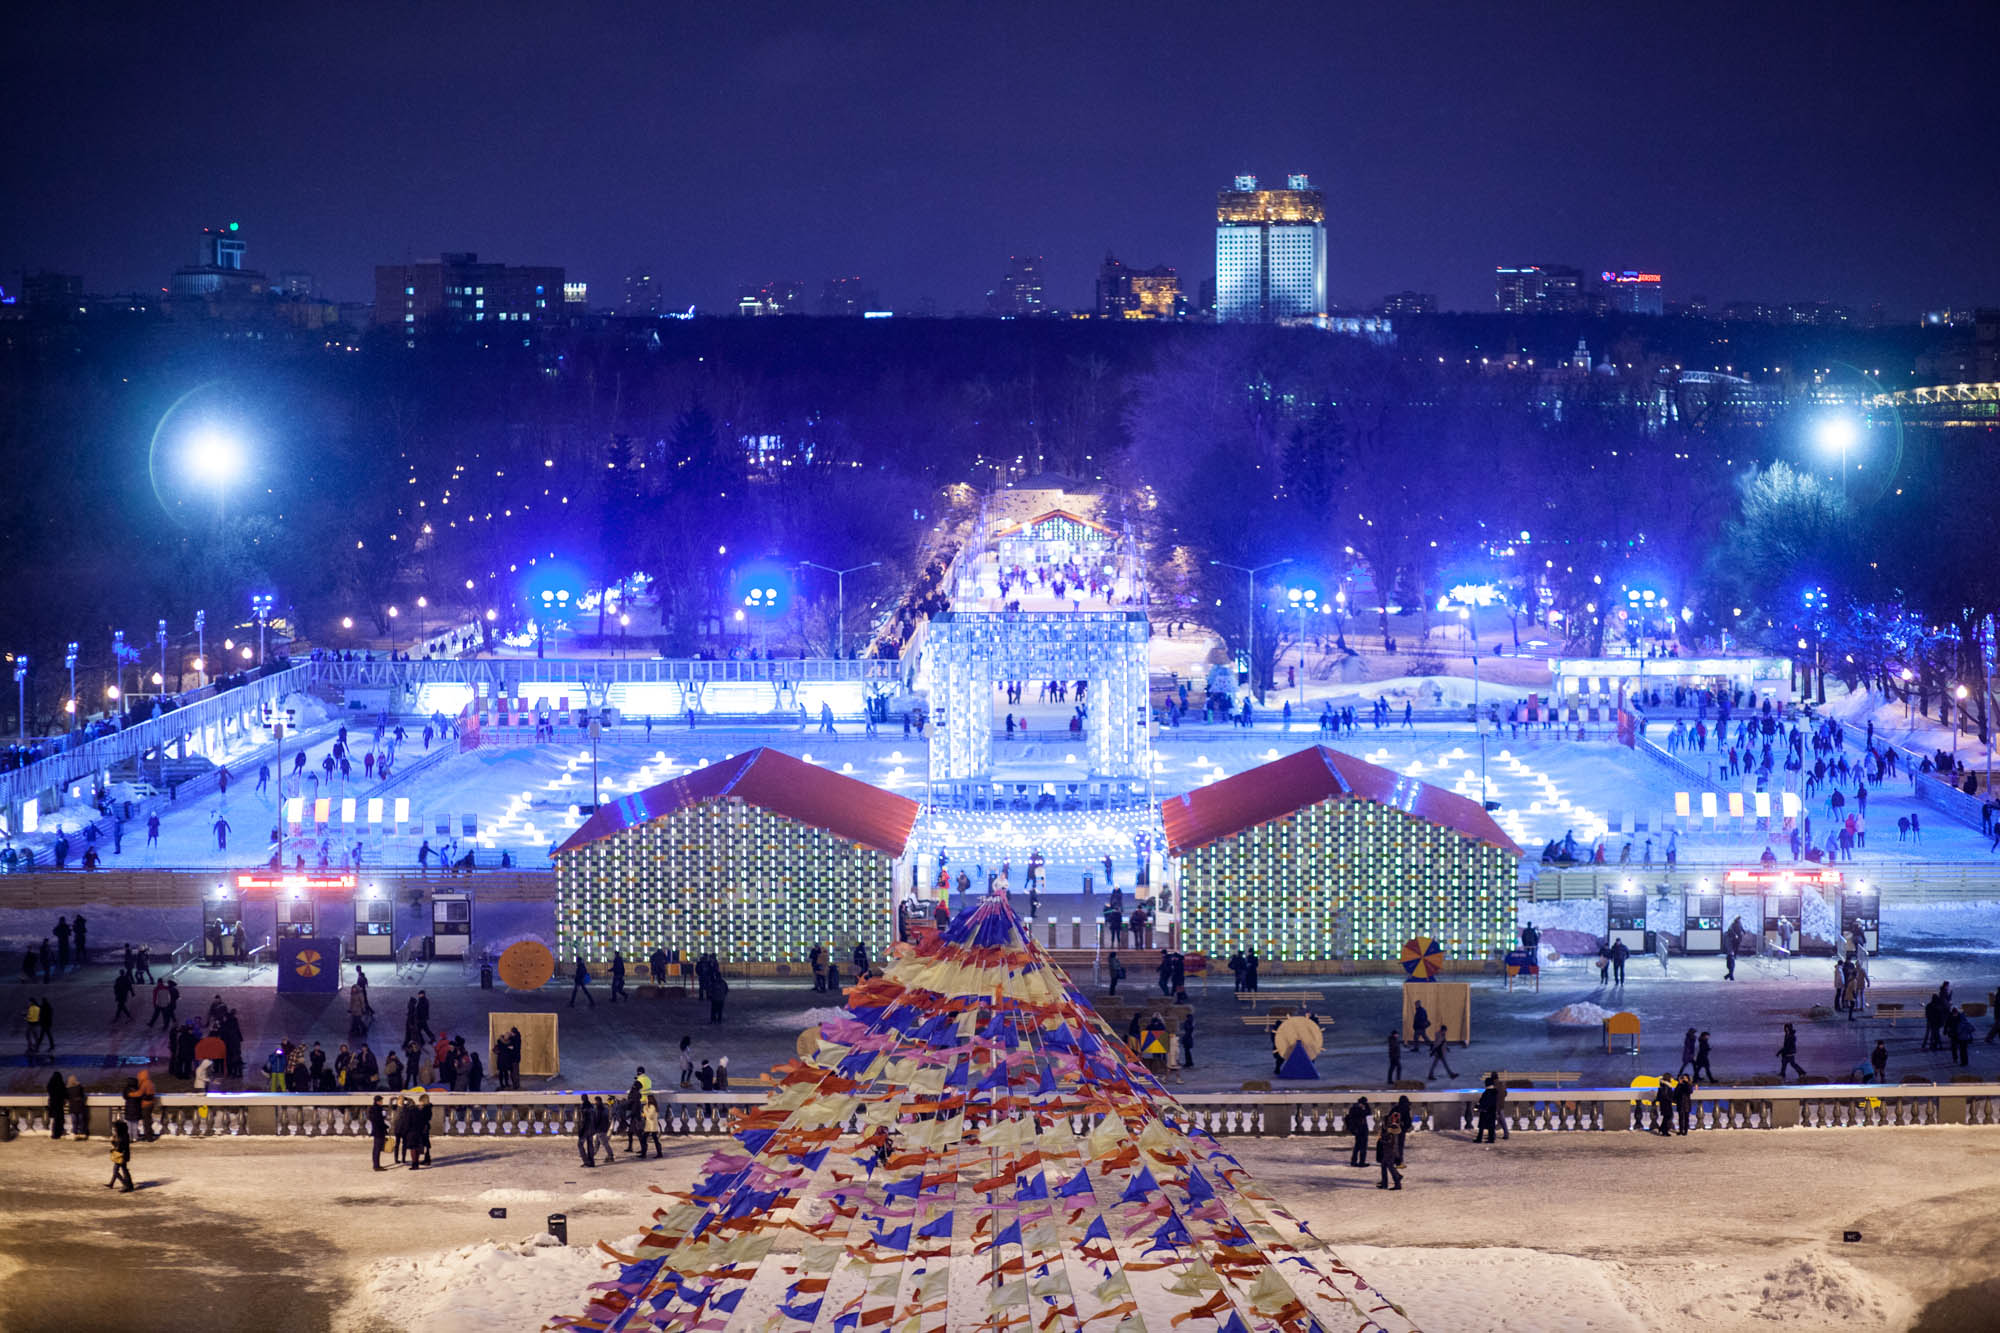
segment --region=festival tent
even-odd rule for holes
[[[801,1056],[776,1069],[771,1095],[735,1120],[733,1145],[711,1157],[693,1189],[674,1193],[612,1280],[595,1285],[584,1314],[555,1318],[553,1327],[575,1330],[757,1330],[772,1333],[963,1333],[968,1330],[1096,1330],[1100,1333],[1361,1333],[1406,1333],[1412,1322],[1267,1193],[1158,1083],[1023,929],[1003,893],[993,895],[847,994],[847,1009],[800,1042]]]

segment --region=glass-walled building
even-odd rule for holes
[[[1324,313],[1327,309],[1324,193],[1312,188],[1305,174],[1292,174],[1285,189],[1259,189],[1255,175],[1237,176],[1233,188],[1218,193],[1217,219],[1215,319],[1219,322],[1274,322],[1280,319]]]

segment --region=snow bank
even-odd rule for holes
[[[1877,1329],[1904,1328],[1911,1310],[1903,1292],[1818,1249],[1789,1255],[1772,1267],[1673,1259],[1655,1263],[1621,1263],[1508,1247],[1471,1249],[1393,1248],[1341,1245],[1341,1257],[1396,1299],[1420,1327],[1463,1333],[1510,1333],[1525,1326],[1552,1333],[1636,1333],[1656,1329],[1736,1330],[1769,1327]]]
[[[610,1258],[596,1247],[564,1246],[545,1233],[518,1242],[476,1244],[415,1258],[395,1258],[369,1264],[357,1293],[335,1319],[336,1330],[390,1327],[414,1333],[481,1333],[494,1329],[535,1329],[552,1315],[580,1309],[586,1288],[616,1271]],[[629,1254],[641,1237],[632,1235],[614,1246]],[[534,1192],[488,1191],[492,1194]]]
[[[1546,1020],[1550,1025],[1587,1027],[1600,1025],[1614,1013],[1593,1003],[1585,1001],[1566,1005],[1548,1016]]]

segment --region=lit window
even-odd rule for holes
[[[414,314],[406,314],[405,319],[405,323],[414,323]]]
[[[474,303],[475,308],[483,309],[485,304],[484,299],[476,299]]]
[[[406,296],[414,296],[414,286],[406,286],[405,291]]]

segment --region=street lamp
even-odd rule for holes
[[[1254,659],[1255,601],[1255,576],[1259,573],[1291,563],[1291,557],[1286,558],[1256,567],[1246,567],[1229,562],[1213,559],[1209,560],[1209,565],[1227,568],[1246,574],[1247,588],[1246,619],[1247,623],[1246,644],[1246,660],[1249,668],[1251,691],[1261,704],[1263,698]]]
[[[164,692],[165,669],[167,664],[167,652],[168,644],[167,621],[163,618],[157,621],[156,641],[160,652],[160,667],[156,677],[160,692]]]
[[[838,569],[813,561],[807,560],[800,563],[836,575],[837,585],[836,658],[844,658],[844,579],[846,575],[877,566],[881,561],[873,561],[846,569]]]
[[[1963,701],[1968,697],[1969,691],[1963,684],[1954,687],[1953,696],[1958,705],[1953,711],[1951,722],[1953,733],[1952,765],[1954,774],[1957,770],[1957,758]]]
[[[197,670],[201,675],[201,683],[205,688],[209,682],[206,670],[205,635],[205,610],[197,610],[194,621],[197,637]]]
[[[399,616],[399,607],[392,605],[387,608],[387,615],[390,621],[390,633],[391,637],[390,656],[393,661],[396,649],[396,622]]]
[[[114,632],[113,641],[113,650],[114,682],[107,695],[115,701],[122,696],[122,671],[126,656],[125,634],[122,630]]]
[[[274,607],[274,595],[266,593],[252,594],[251,601],[258,628],[259,640],[257,660],[260,667],[266,662],[265,638],[265,627]]]
[[[25,748],[26,742],[25,683],[31,659],[27,654],[15,656],[14,680],[17,685],[17,702],[20,742]]]
[[[537,659],[544,657],[544,639],[552,617],[567,612],[570,606],[571,592],[566,588],[554,589],[544,589],[539,593],[542,610],[537,619]]]
[[[1845,416],[1831,416],[1820,421],[1816,429],[1816,437],[1821,448],[1838,454],[1840,460],[1842,497],[1847,498],[1847,457],[1849,449],[1857,442],[1858,430],[1853,420]]]
[[[74,731],[77,713],[75,671],[79,653],[79,643],[72,641],[67,644],[65,662],[69,683],[69,696],[66,707],[69,717],[69,731]]]
[[[242,472],[244,463],[243,451],[240,443],[234,436],[218,428],[210,427],[197,433],[190,439],[186,457],[187,465],[196,478],[213,486],[216,491],[218,523],[223,519],[226,486]]]
[[[424,612],[428,607],[427,597],[420,595],[416,602],[418,609],[418,625],[417,638],[420,642],[424,636]]]
[[[1287,597],[1299,617],[1300,673],[1297,686],[1299,701],[1302,707],[1304,700],[1306,660],[1304,645],[1306,639],[1305,620],[1307,613],[1313,611],[1324,612],[1328,609],[1319,603],[1319,595],[1317,589],[1294,587],[1287,590]]]

